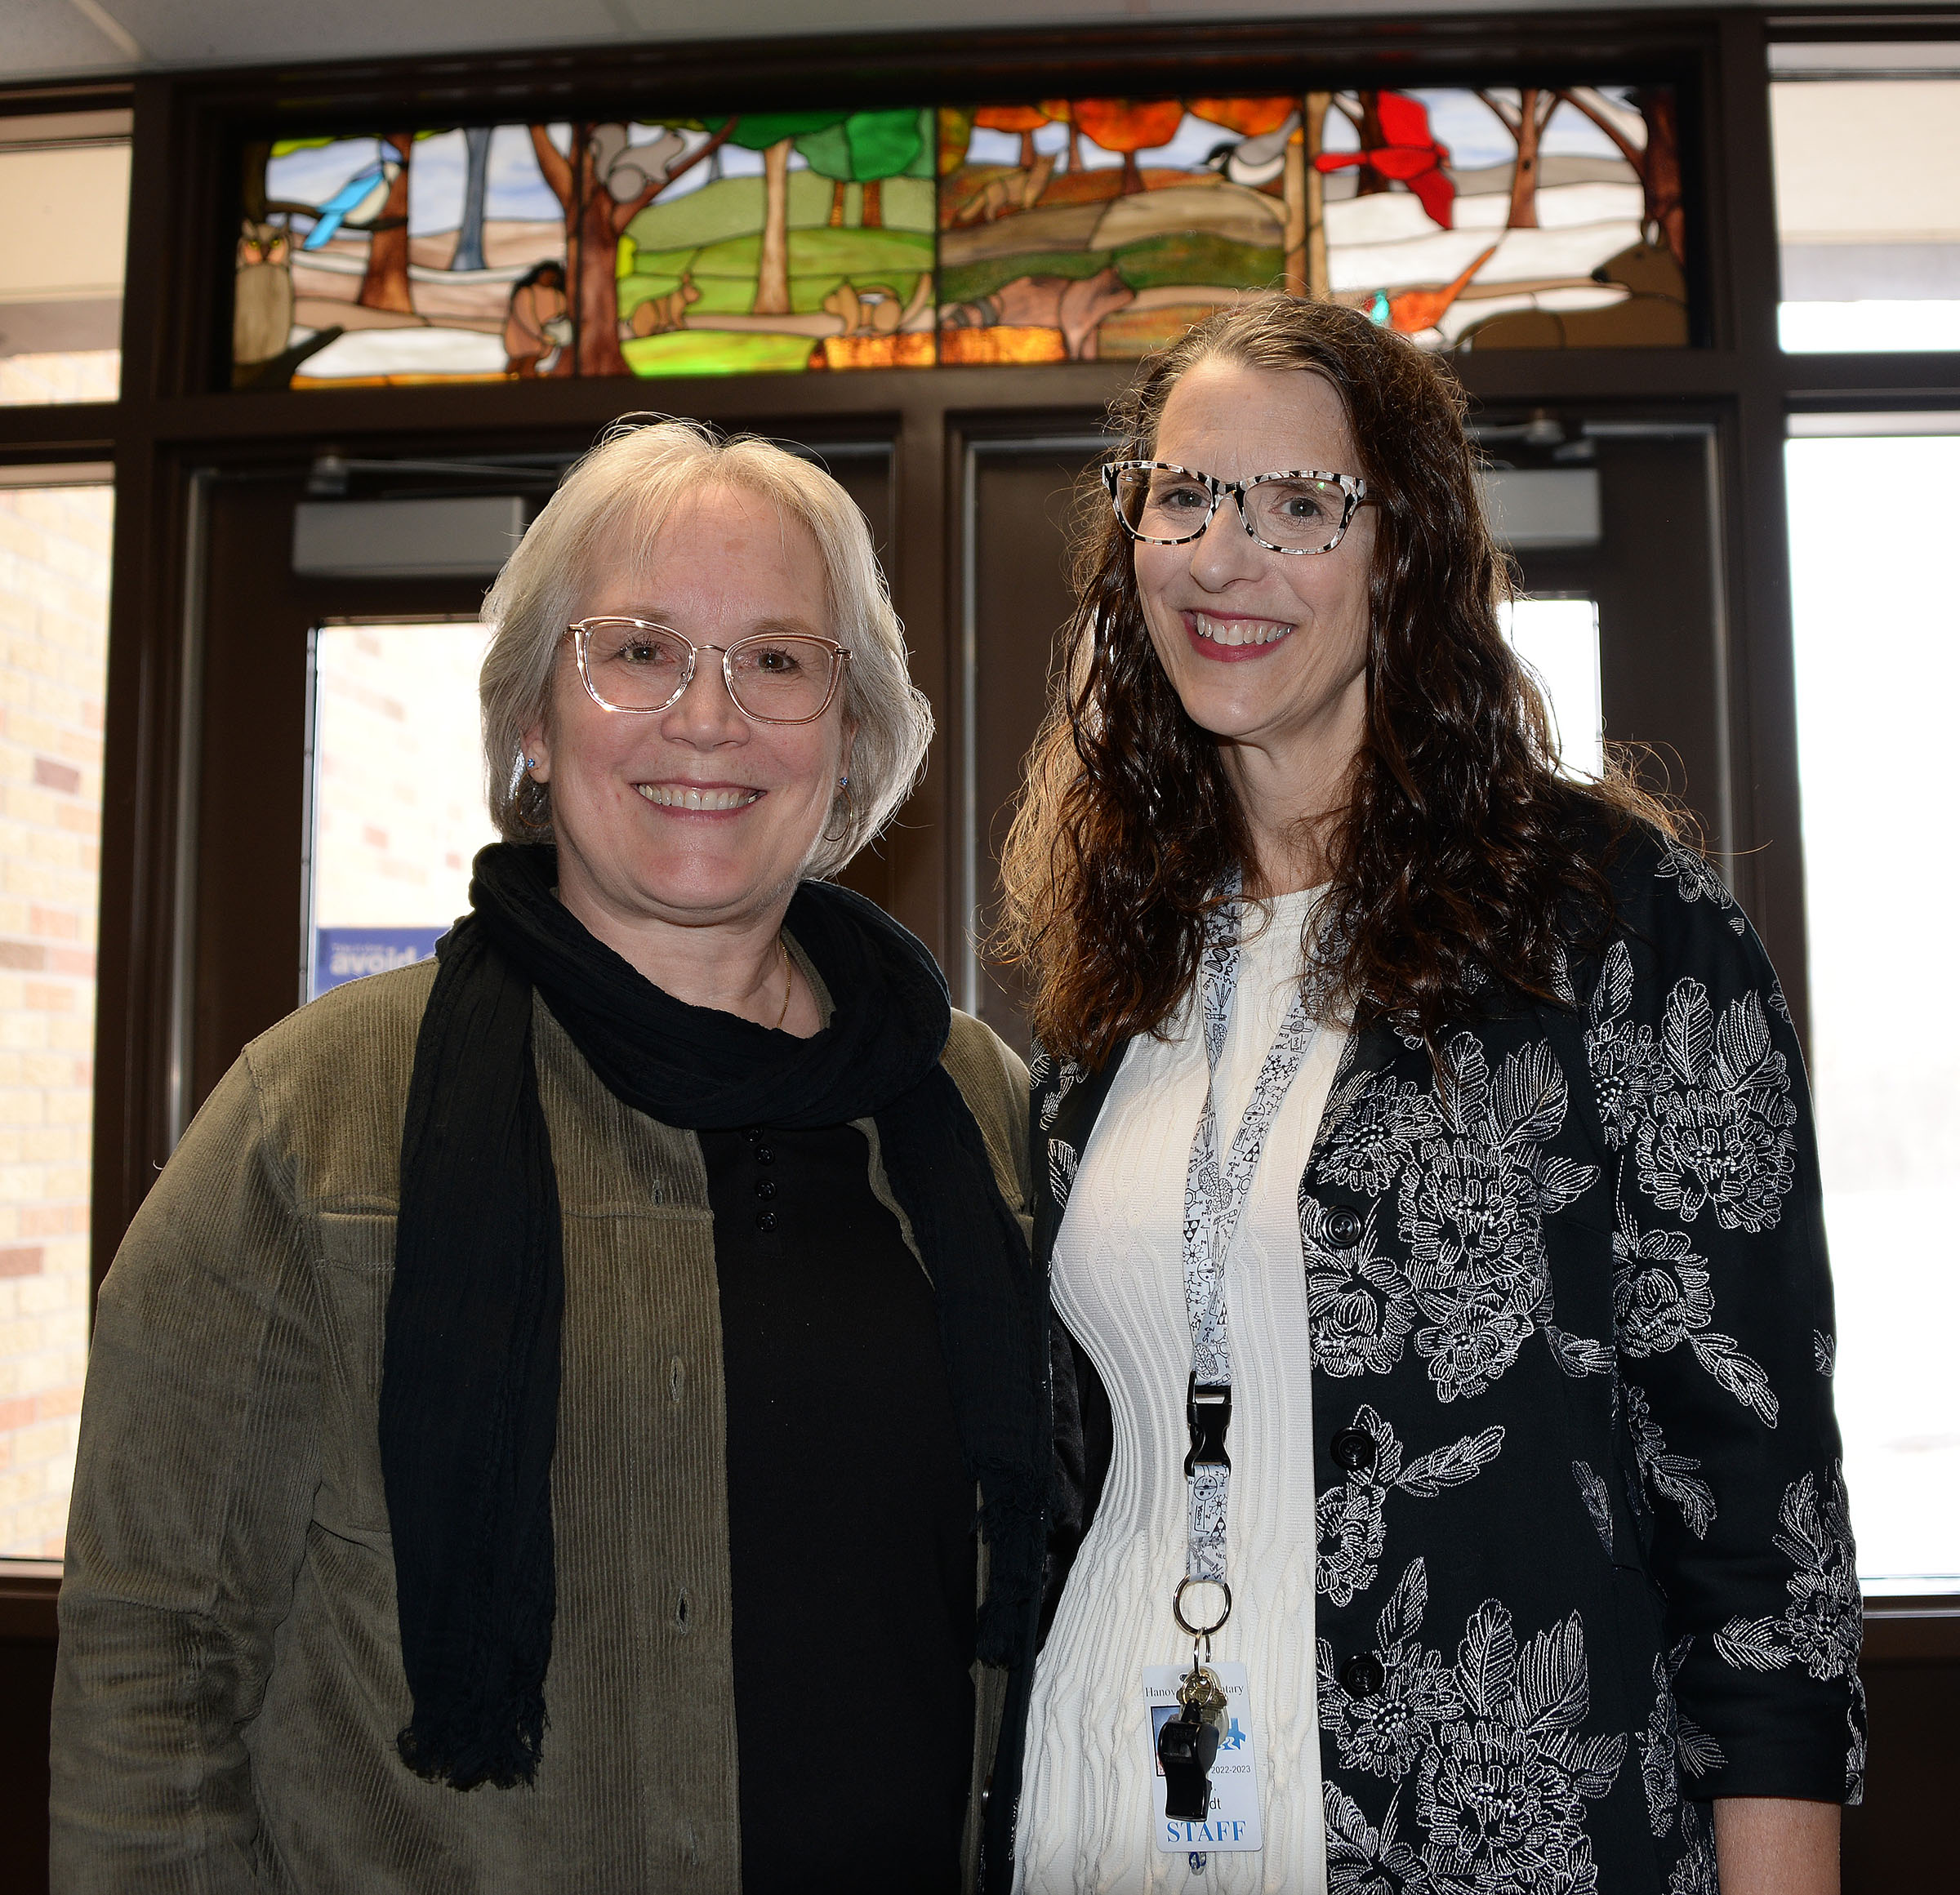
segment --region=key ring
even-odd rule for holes
[[[1230,1586],[1223,1578],[1210,1579],[1188,1575],[1180,1581],[1174,1595],[1173,1615],[1182,1629],[1195,1639],[1207,1639],[1222,1629],[1230,1618],[1232,1608],[1232,1599]],[[1182,1604],[1186,1589],[1193,1585],[1216,1586],[1223,1595],[1223,1608],[1215,1621],[1205,1626],[1193,1625],[1184,1615]]]

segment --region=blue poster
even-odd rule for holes
[[[312,991],[316,996],[349,981],[412,964],[430,957],[448,926],[416,927],[323,927],[314,930],[315,949]]]

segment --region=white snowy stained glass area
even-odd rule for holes
[[[425,959],[456,918],[467,910],[470,863],[476,851],[497,839],[486,811],[476,688],[488,634],[473,622],[325,626],[313,635],[314,741],[311,758],[312,847],[308,881],[311,915],[305,991],[309,999],[345,981]]]
[[[1503,630],[1515,652],[1535,676],[1545,696],[1557,729],[1561,763],[1570,774],[1597,779],[1604,766],[1597,605],[1590,598],[1521,598],[1512,603],[1502,615]]]
[[[1960,1239],[1951,1212],[1960,1183],[1960,1045],[1940,1005],[1951,945],[1960,934],[1960,887],[1951,874],[1950,709],[1960,693],[1960,607],[1950,582],[1951,496],[1960,486],[1960,437],[1793,439],[1787,446],[1810,969],[1810,1054],[1838,1310],[1836,1390],[1862,1572],[1927,1590],[1960,1590],[1960,1392],[1949,1352],[1960,1324]],[[1849,532],[1841,502],[1846,490],[1868,496]]]

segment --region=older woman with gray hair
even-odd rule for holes
[[[565,479],[491,592],[481,698],[492,811],[505,840],[477,857],[471,907],[430,963],[338,988],[251,1044],[206,1105],[133,1224],[100,1297],[69,1542],[53,1745],[53,1877],[57,1890],[960,1889],[1004,1857],[1038,1605],[1049,1433],[1045,1297],[1029,1266],[1020,1065],[983,1025],[956,1012],[923,946],[867,901],[823,880],[881,830],[917,776],[931,729],[860,514],[826,474],[768,443],[672,421],[617,429]]]

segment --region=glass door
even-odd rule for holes
[[[301,999],[310,999],[347,981],[424,959],[468,903],[470,863],[477,850],[497,839],[486,811],[476,683],[489,635],[474,620],[432,622],[359,621],[319,626],[312,632],[309,685],[313,710],[307,772],[308,842]]]

